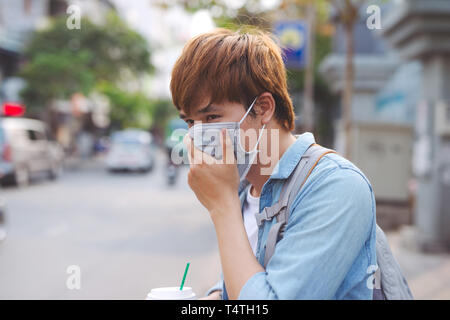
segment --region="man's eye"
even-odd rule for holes
[[[218,115],[208,115],[206,118],[207,122],[208,121],[216,119],[221,117]]]

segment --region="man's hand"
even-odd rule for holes
[[[221,142],[223,158],[219,160],[203,152],[195,147],[191,138],[187,134],[183,140],[187,147],[190,164],[190,170],[188,174],[188,181],[189,185],[196,195],[198,199],[202,204],[210,213],[213,219],[225,210],[222,209],[230,207],[230,203],[239,202],[238,193],[239,179],[233,147],[231,139],[224,128],[221,133]]]
[[[212,293],[205,297],[200,298],[197,300],[222,300],[222,291],[220,290],[215,290],[217,291],[213,291]]]
[[[222,159],[218,160],[202,152],[193,145],[191,138],[187,135],[184,140],[187,147],[190,163],[190,170],[188,176],[188,181],[190,186],[203,206],[209,211],[216,231],[224,278],[229,299],[237,299],[240,291],[248,279],[256,273],[264,270],[257,260],[252,251],[244,226],[238,193],[239,177],[232,142],[224,128],[221,135]]]

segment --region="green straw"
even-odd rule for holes
[[[186,266],[183,278],[181,283],[180,290],[180,292],[183,288],[185,281],[186,277],[189,267],[190,263],[188,262]]]

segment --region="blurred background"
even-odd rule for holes
[[[354,162],[372,182],[377,202],[377,222],[386,231],[394,253],[408,280],[415,297],[421,299],[450,299],[450,0],[195,0],[0,0],[0,299],[144,299],[150,288],[180,285],[187,261],[191,266],[185,282],[200,296],[219,279],[220,265],[215,232],[207,212],[198,202],[186,183],[187,167],[170,161],[169,155],[177,150],[180,129],[186,129],[171,102],[169,87],[171,69],[187,40],[196,35],[220,27],[235,29],[247,25],[273,32],[283,47],[290,91],[297,117],[295,132],[313,131],[318,143],[334,149]],[[81,273],[79,290],[70,286],[73,266],[78,266]]]

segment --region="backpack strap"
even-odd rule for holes
[[[266,267],[275,250],[276,243],[284,236],[284,232],[290,213],[292,203],[301,189],[314,168],[323,156],[330,153],[335,153],[335,151],[323,147],[317,144],[311,144],[300,160],[296,167],[291,174],[283,186],[278,200],[273,206],[264,208],[261,214],[255,214],[258,226],[259,228],[264,220],[269,221],[275,216],[278,222],[270,228],[266,244],[264,263],[264,267]]]
[[[408,284],[402,273],[401,269],[392,252],[385,234],[381,228],[377,224],[376,229],[376,252],[378,269],[374,276],[375,284],[378,284],[379,288],[374,288],[373,295],[373,300],[410,300],[414,299]]]

